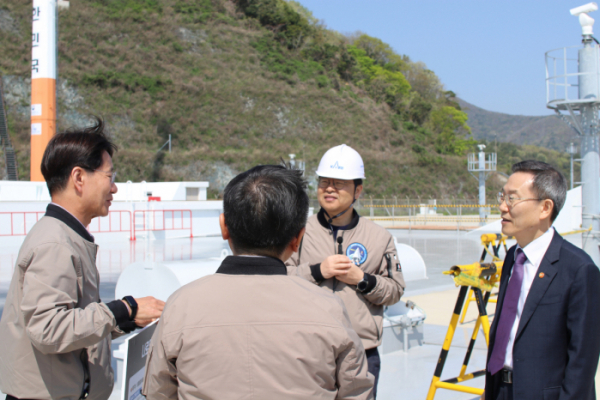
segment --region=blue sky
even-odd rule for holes
[[[495,0],[297,0],[330,28],[345,34],[360,31],[379,38],[390,45],[398,53],[407,55],[414,61],[422,61],[439,76],[446,89],[455,91],[458,96],[471,103],[487,110],[511,114],[532,115],[546,115],[554,113],[546,108],[545,52],[556,48],[578,45],[581,41],[581,29],[578,18],[570,15],[569,9],[585,4],[587,1],[555,0],[533,1]],[[595,36],[600,37],[600,10],[588,15],[597,20]]]

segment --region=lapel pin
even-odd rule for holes
[[[544,278],[545,274],[546,273],[542,272],[539,274],[539,278]]]

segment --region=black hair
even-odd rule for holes
[[[565,178],[560,172],[550,165],[544,162],[533,160],[527,160],[512,165],[512,173],[523,172],[534,174],[532,188],[534,193],[538,199],[550,199],[553,203],[553,208],[551,216],[551,222],[554,222],[560,211],[564,205],[566,198],[567,186],[567,182]]]
[[[101,118],[95,117],[96,123],[92,126],[81,129],[72,129],[54,136],[49,142],[44,153],[41,165],[41,171],[46,181],[51,196],[65,189],[73,168],[78,167],[91,171],[98,169],[102,164],[105,151],[112,157],[117,148],[104,134],[104,123]]]
[[[286,166],[270,165],[264,165],[255,167],[238,175],[230,181],[224,191],[223,204],[225,223],[228,229],[236,253],[247,253],[274,256],[279,257],[289,244],[300,232],[306,225],[309,201],[306,191],[307,185],[302,176],[302,171],[293,169]]]

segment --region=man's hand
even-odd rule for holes
[[[352,265],[345,275],[337,276],[337,279],[349,285],[356,285],[362,280],[364,276],[364,272],[360,268],[354,264]]]
[[[334,277],[338,277],[342,275],[346,275],[349,269],[354,265],[347,256],[343,255],[333,255],[326,258],[321,264],[320,269],[324,279],[328,279]]]
[[[135,299],[138,305],[138,310],[134,321],[136,325],[140,327],[144,327],[151,323],[160,317],[164,308],[165,302],[157,299],[151,296]]]
[[[481,400],[485,400],[485,391],[484,391],[481,396],[480,399]]]

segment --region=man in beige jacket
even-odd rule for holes
[[[358,215],[352,206],[363,190],[364,166],[361,156],[349,146],[341,145],[328,150],[322,158],[317,171],[319,177],[317,194],[321,210],[307,221],[306,233],[298,251],[287,262],[289,273],[300,276],[336,295],[344,302],[353,327],[361,339],[367,355],[369,370],[375,377],[374,391],[375,395],[380,368],[380,359],[377,347],[382,343],[383,319],[383,307],[399,301],[405,286],[393,238],[387,230]]]
[[[352,329],[342,302],[335,296],[298,277],[287,276],[284,262],[298,247],[304,232],[308,208],[308,198],[300,171],[269,165],[256,167],[235,177],[226,187],[220,224],[223,238],[228,241],[235,255],[226,258],[215,275],[200,279],[181,288],[170,297],[155,332],[148,357],[143,392],[149,400],[160,399],[284,399],[288,400],[343,399],[372,399],[373,377],[368,373],[364,350],[358,337]]]
[[[164,303],[151,297],[136,299],[130,298],[103,303],[99,299],[99,275],[95,264],[98,247],[86,227],[94,217],[107,215],[116,189],[112,158],[115,147],[102,133],[103,123],[99,119],[97,125],[82,131],[56,135],[48,144],[42,160],[42,171],[52,198],[45,215],[32,229],[25,239],[19,253],[0,324],[0,390],[7,394],[7,399],[55,399],[76,400],[81,398],[105,400],[111,395],[114,380],[111,366],[110,343],[111,337],[148,324],[159,317]]]

